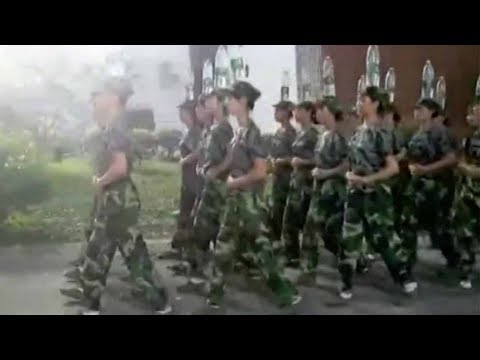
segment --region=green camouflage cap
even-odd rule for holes
[[[295,107],[295,104],[292,102],[283,100],[278,103],[273,105],[274,108],[276,109],[288,111],[293,111]]]
[[[228,95],[238,99],[244,97],[250,102],[256,102],[261,95],[261,92],[248,82],[244,81],[239,81],[234,84],[230,89],[225,90]]]
[[[131,82],[127,79],[118,77],[111,77],[106,80],[100,85],[92,93],[92,97],[99,93],[106,92],[110,92],[115,94],[121,99],[125,101],[129,99],[134,93]]]

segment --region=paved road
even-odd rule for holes
[[[226,309],[214,312],[206,308],[203,297],[185,287],[186,278],[174,276],[167,268],[171,261],[157,261],[156,264],[163,273],[175,300],[174,305],[176,314],[335,314],[480,314],[480,281],[475,281],[475,290],[467,291],[457,288],[455,280],[439,279],[435,274],[436,270],[441,267],[441,258],[436,251],[426,250],[421,252],[422,262],[418,269],[419,290],[417,295],[411,298],[404,296],[391,282],[382,263],[376,263],[369,273],[358,278],[354,299],[348,303],[341,300],[336,295],[338,276],[331,266],[332,259],[325,255],[315,287],[299,287],[305,298],[294,310],[280,311],[272,305],[265,293],[255,284],[247,283],[239,278],[232,278],[234,286],[229,289],[226,301]],[[65,284],[62,275],[68,261],[76,257],[79,247],[78,243],[57,245],[19,246],[2,247],[0,253],[0,314],[74,314],[78,312],[78,308],[65,303],[66,299],[60,295],[58,289]],[[108,284],[106,295],[102,302],[106,314],[150,314],[148,307],[130,296],[129,285],[119,279],[126,274],[120,257],[116,256],[112,269],[112,277]],[[150,243],[153,254],[158,254],[166,249],[166,242],[157,241]],[[293,278],[298,274],[292,271],[287,274]]]

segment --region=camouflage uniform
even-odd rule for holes
[[[449,214],[441,208],[448,202],[449,192],[444,180],[446,171],[435,175],[413,176],[405,192],[404,200],[405,202],[401,219],[402,224],[401,228],[404,252],[403,256],[408,265],[409,272],[411,271],[417,259],[417,235],[419,230],[423,229],[428,232],[433,243],[438,245],[447,260],[449,266],[455,266],[458,260],[458,255],[455,250],[452,238],[449,232],[450,224]],[[410,162],[425,165],[438,161],[453,150],[446,129],[441,126],[432,125],[428,130],[419,129],[409,142],[408,149],[408,157]]]
[[[83,265],[80,279],[83,295],[90,303],[90,308],[99,309],[101,296],[106,284],[107,276],[116,250],[118,247],[136,286],[136,291],[141,292],[151,303],[155,308],[160,309],[165,305],[167,295],[160,281],[158,274],[156,274],[145,243],[142,237],[135,228],[138,220],[140,208],[140,200],[134,184],[129,176],[107,186],[97,198],[98,202],[93,225],[93,231],[85,253],[85,261]],[[103,159],[103,165],[98,169],[97,174],[104,174],[109,167],[112,152],[124,152],[128,160],[129,175],[132,167],[131,143],[127,135],[125,119],[121,116],[113,126],[103,132],[104,149],[98,158]]]
[[[275,251],[274,247],[266,235],[267,229],[265,225],[268,215],[262,196],[264,183],[254,185],[251,189],[243,191],[233,191],[228,195],[226,209],[218,236],[212,270],[209,281],[210,285],[209,300],[216,304],[222,299],[224,290],[224,274],[233,271],[235,263],[239,260],[260,270],[261,275],[265,280],[267,284],[278,296],[282,304],[289,304],[295,292],[293,285],[283,276],[282,268]],[[266,152],[262,143],[260,132],[256,125],[251,120],[248,128],[240,128],[236,133],[231,145],[233,159],[231,169],[231,177],[236,178],[246,175],[252,167],[255,159],[266,159]]]
[[[395,281],[403,282],[406,274],[402,267],[402,263],[396,251],[400,240],[394,229],[394,215],[391,188],[388,182],[375,184],[374,186],[361,188],[347,187],[347,194],[342,234],[339,269],[346,289],[352,288],[353,272],[356,262],[362,251],[362,244],[364,238],[373,250],[381,255],[390,273]],[[384,165],[385,157],[393,154],[391,133],[384,129],[377,127],[369,127],[364,124],[356,130],[349,143],[349,159],[352,172],[360,176],[365,176],[378,172]]]
[[[318,247],[321,239],[324,241],[325,247],[335,255],[338,255],[338,245],[340,241],[344,207],[345,195],[345,178],[339,175],[330,178],[319,180],[315,179],[313,193],[304,228],[302,246],[302,269],[307,272],[314,272],[318,264]],[[319,139],[315,151],[315,162],[317,167],[321,169],[329,169],[336,168],[346,160],[348,151],[347,143],[344,137],[336,131],[323,132]]]
[[[183,244],[188,232],[192,225],[193,220],[192,213],[197,196],[199,183],[196,171],[196,163],[186,164],[182,167],[182,173],[180,201],[180,211],[177,224],[177,230],[173,237],[173,244]],[[198,150],[199,145],[201,138],[201,128],[194,126],[187,131],[187,132],[181,140],[179,145],[182,159],[183,158]]]
[[[275,168],[272,181],[270,218],[271,218],[272,235],[274,240],[281,240],[283,217],[289,190],[292,169],[290,164],[286,164],[280,168]],[[277,130],[272,140],[272,146],[270,156],[274,159],[292,158],[292,145],[296,136],[296,132],[289,122],[286,128],[281,127]]]
[[[480,237],[480,180],[467,177],[463,177],[462,181],[460,185],[458,195],[454,203],[452,214],[453,214],[453,228],[457,240],[460,253],[460,267],[462,280],[471,280],[473,271],[473,267],[475,264],[475,246],[478,242]],[[465,140],[463,146],[466,162],[480,168],[480,129],[477,129],[473,135]]]
[[[225,172],[213,180],[205,180],[195,217],[191,237],[192,246],[203,251],[208,250],[210,243],[216,239],[220,227],[220,223],[224,210],[226,198],[226,188],[225,181],[229,173]],[[223,121],[213,126],[206,137],[205,147],[201,151],[201,160],[202,167],[200,171],[204,174],[211,168],[220,165],[224,160],[227,155],[229,144],[233,136],[233,130],[230,124],[227,120]]]
[[[312,191],[313,180],[311,172],[314,166],[305,166],[297,169],[292,173],[288,197],[284,214],[283,223],[282,236],[284,243],[286,255],[289,261],[297,261],[300,256],[300,249],[299,234],[303,229],[310,203]],[[318,137],[318,131],[312,126],[307,129],[300,132],[292,145],[293,156],[308,160],[313,160],[314,156],[314,152]]]

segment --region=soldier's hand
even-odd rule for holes
[[[230,176],[227,180],[226,185],[228,190],[235,190],[236,188],[237,183],[237,179],[235,179]]]
[[[92,183],[94,187],[95,191],[97,194],[101,194],[103,191],[103,185],[101,185],[101,184],[98,177],[94,176],[92,180]]]
[[[363,179],[362,177],[357,175],[352,172],[347,172],[346,174],[346,178],[350,186],[356,187],[360,186],[364,184]]]
[[[422,165],[416,164],[411,164],[407,167],[409,167],[409,170],[413,177],[414,176],[421,176],[425,174],[426,173],[424,168]]]
[[[215,179],[217,175],[215,171],[211,168],[205,173],[205,178],[209,180],[213,180]]]
[[[293,157],[291,161],[291,163],[292,167],[297,168],[302,165],[302,159],[297,157]]]
[[[312,176],[317,179],[321,180],[321,179],[325,178],[326,173],[321,169],[317,167],[315,167],[312,171]]]

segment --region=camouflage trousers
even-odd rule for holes
[[[339,256],[340,260],[339,268],[344,284],[348,287],[352,287],[353,273],[357,260],[362,252],[363,238],[367,241],[368,245],[377,253],[381,255],[394,281],[400,281],[400,275],[405,273],[404,265],[399,256],[400,239],[394,229],[394,219],[391,189],[387,184],[381,184],[373,188],[365,190],[347,188],[347,194]]]
[[[220,227],[222,217],[224,213],[227,194],[227,191],[225,182],[220,180],[207,180],[205,183],[196,212],[192,230],[189,241],[189,246],[192,246],[203,251],[207,251],[211,243],[215,243]]]
[[[270,221],[271,225],[272,235],[273,240],[277,241],[281,240],[283,220],[286,204],[289,192],[291,172],[289,171],[285,171],[274,174],[273,177],[271,195]]]
[[[301,266],[304,272],[312,272],[317,268],[318,262],[318,258],[319,244],[323,239],[326,249],[338,256],[338,251],[341,235],[345,200],[346,186],[345,181],[341,178],[337,177],[324,180],[315,180],[312,199],[311,200],[303,232],[301,256]]]
[[[85,253],[85,259],[81,274],[80,282],[83,289],[84,296],[93,303],[99,303],[103,291],[105,287],[108,274],[115,253],[118,247],[136,287],[136,291],[142,293],[153,306],[157,306],[163,300],[165,295],[159,274],[156,274],[145,243],[142,236],[135,228],[139,217],[140,201],[134,186],[129,180],[115,185],[111,188],[104,191],[98,198],[98,206],[93,225],[93,231]]]
[[[458,256],[451,233],[450,228],[451,223],[450,215],[445,207],[447,207],[450,201],[450,197],[449,189],[439,180],[427,177],[414,177],[411,180],[404,194],[404,205],[401,218],[402,258],[407,264],[410,273],[411,272],[417,260],[417,238],[419,230],[427,230],[433,243],[438,245],[449,266],[453,267],[457,265],[458,260]]]
[[[461,185],[452,210],[453,228],[454,235],[456,238],[460,255],[460,266],[461,276],[463,280],[471,279],[475,262],[475,247],[480,238],[480,181],[477,184],[465,183]]]
[[[298,260],[300,256],[300,243],[299,236],[304,227],[311,200],[313,180],[309,172],[311,171],[303,170],[298,172],[293,173],[290,183],[289,192],[285,209],[283,220],[282,238],[285,246],[285,254],[289,260]]]
[[[177,230],[173,236],[172,243],[172,248],[180,248],[184,246],[186,242],[193,223],[193,212],[198,193],[198,187],[199,183],[197,173],[196,175],[195,167],[190,166],[182,168],[182,180],[180,198],[180,210],[177,223]]]
[[[295,289],[291,282],[284,276],[282,263],[279,252],[281,245],[277,242],[271,242],[266,235],[268,231],[266,225],[268,214],[260,195],[252,192],[232,192],[227,199],[226,209],[218,236],[211,270],[209,274],[209,283],[210,287],[209,298],[215,302],[219,302],[223,298],[225,281],[224,275],[233,272],[236,262],[240,261],[250,267],[259,270],[260,275],[267,285],[279,299],[281,305],[289,304],[296,293]]]

